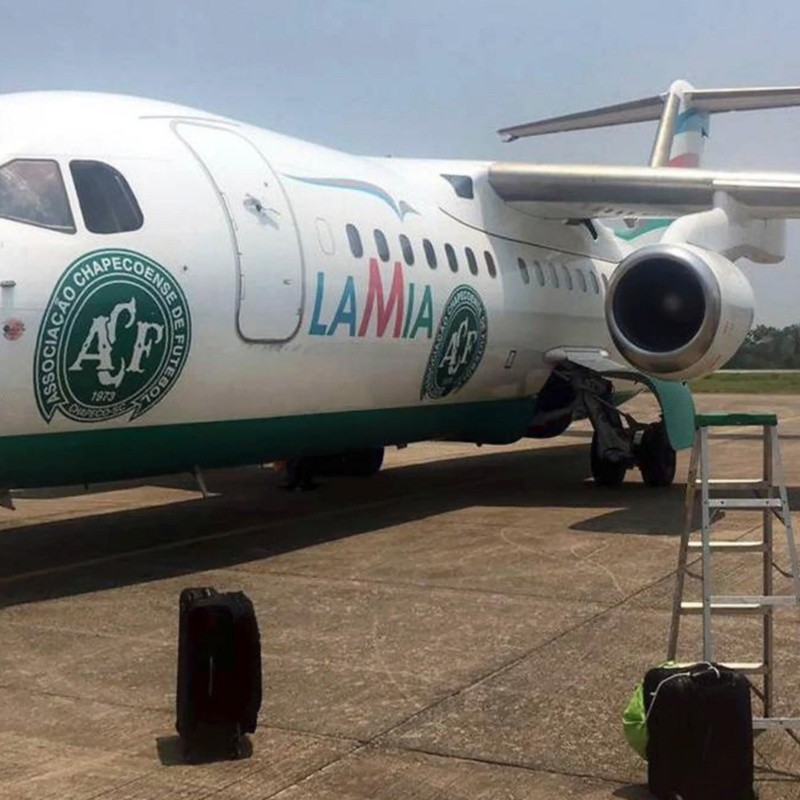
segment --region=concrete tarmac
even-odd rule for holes
[[[532,800],[558,798],[645,800],[646,764],[626,748],[619,715],[645,669],[664,660],[682,514],[687,454],[680,455],[677,484],[666,490],[646,489],[635,471],[618,491],[595,488],[587,470],[590,429],[584,422],[556,440],[522,442],[507,448],[427,443],[388,453],[385,469],[375,478],[326,480],[312,493],[280,492],[274,472],[256,468],[207,473],[210,498],[202,500],[189,475],[104,487],[17,493],[17,510],[0,512],[0,798],[11,800],[120,800],[222,798],[233,800]],[[250,758],[199,765],[183,765],[173,728],[178,596],[181,588],[202,585],[245,590],[255,603],[262,633],[265,699]],[[699,409],[777,411],[793,504],[800,512],[800,397],[700,395]],[[800,798],[800,747],[784,733],[768,732],[756,739],[757,778],[762,800]],[[800,715],[800,648],[797,610],[777,611],[778,700],[781,712]],[[757,432],[737,428],[713,439],[712,457],[720,475],[756,476],[762,463]],[[715,624],[719,659],[758,660],[760,620],[725,618]],[[716,593],[759,593],[759,556],[720,554],[715,561]],[[740,538],[761,527],[760,515],[742,511],[718,523],[722,535]],[[701,650],[699,620],[689,619],[683,626],[680,657],[693,660]],[[652,407],[648,398],[637,398],[630,411]],[[777,561],[786,567],[785,547],[779,546]]]

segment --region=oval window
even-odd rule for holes
[[[415,260],[412,246],[407,236],[402,233],[399,237],[402,252],[405,261],[408,266],[413,265]]]
[[[361,258],[363,255],[363,247],[360,235],[358,229],[352,224],[346,224],[346,233],[352,255],[356,258]]]
[[[520,257],[518,260],[518,266],[523,283],[528,284],[530,283],[530,277],[527,266],[525,261]]]
[[[445,244],[444,247],[449,266],[452,272],[458,272],[458,263],[457,258],[455,252],[453,248],[450,244]]]
[[[423,239],[423,249],[425,253],[428,265],[432,269],[437,269],[437,259],[434,247],[428,239]]]
[[[489,251],[485,251],[484,255],[488,272],[491,278],[495,278],[497,274],[496,264],[492,255]]]
[[[390,255],[388,244],[385,236],[382,231],[375,229],[374,232],[374,237],[377,250],[379,256],[382,261],[387,262],[389,261]]]

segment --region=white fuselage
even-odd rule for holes
[[[33,485],[288,457],[342,446],[376,446],[438,436],[476,441],[510,441],[524,434],[524,419],[551,370],[542,355],[553,347],[593,345],[613,351],[604,319],[605,284],[611,271],[630,248],[605,227],[540,220],[510,209],[486,183],[487,163],[356,157],[185,108],[125,97],[54,92],[0,97],[0,166],[21,160],[57,162],[74,220],[74,233],[0,217],[0,280],[2,393],[0,400],[0,486]],[[139,229],[102,233],[90,232],[71,168],[75,161],[105,163],[125,177],[144,218]],[[460,285],[469,304],[479,297],[485,311],[445,307]]]

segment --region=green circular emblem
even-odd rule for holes
[[[53,290],[39,330],[34,365],[35,394],[39,411],[48,423],[58,410],[67,418],[81,422],[100,422],[127,415],[132,420],[148,411],[166,395],[177,380],[186,361],[191,339],[191,323],[188,305],[182,290],[166,269],[143,255],[125,250],[101,250],[82,256],[69,267]]]
[[[461,389],[473,375],[480,363],[486,348],[488,331],[487,312],[482,300],[475,290],[467,285],[460,285],[453,290],[445,306],[438,328],[421,387],[421,398],[427,397],[433,399],[442,398]]]

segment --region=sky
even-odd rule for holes
[[[495,133],[498,127],[660,93],[679,77],[701,88],[800,84],[800,6],[789,2],[725,0],[624,1],[448,0],[260,0],[102,0],[0,1],[0,92],[46,89],[79,89],[126,93],[183,103],[337,148],[363,154],[570,163],[646,164],[656,124],[554,135],[504,144]],[[714,117],[703,166],[719,168],[800,171],[800,108]],[[756,291],[756,320],[773,326],[800,323],[800,221],[789,223],[787,261],[780,267],[742,264]]]

